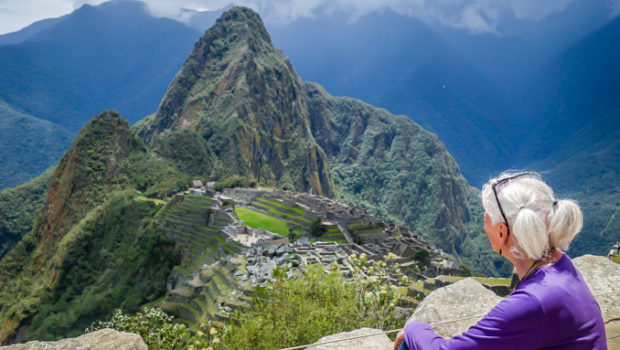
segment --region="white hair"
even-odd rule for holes
[[[510,251],[518,258],[528,258],[534,260],[538,260],[542,258],[553,248],[567,249],[575,236],[582,228],[583,216],[578,204],[572,200],[557,200],[551,188],[541,180],[539,175],[535,173],[528,173],[520,177],[518,173],[504,172],[483,186],[481,194],[482,205],[489,216],[493,225],[504,221],[498,206],[497,200],[501,202],[501,206],[508,222],[509,231],[515,241]],[[494,183],[497,194],[497,199],[493,190]]]

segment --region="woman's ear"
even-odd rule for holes
[[[500,246],[503,245],[508,238],[508,228],[505,223],[499,223],[499,230]]]

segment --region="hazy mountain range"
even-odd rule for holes
[[[618,19],[611,20],[586,2],[574,1],[565,10],[538,21],[518,20],[508,13],[499,34],[473,34],[428,23],[387,10],[371,13],[352,23],[344,13],[283,24],[266,24],[275,46],[280,47],[303,79],[320,83],[332,95],[357,97],[394,113],[406,115],[440,138],[471,184],[478,186],[491,175],[507,168],[532,168],[542,171],[562,196],[571,196],[581,200],[586,212],[586,228],[575,244],[576,253],[591,252],[602,253],[611,242],[620,239],[616,214],[618,207],[618,108],[620,75],[618,71]],[[18,32],[0,36],[0,97],[3,101],[3,121],[29,119],[14,132],[16,123],[6,121],[0,150],[2,187],[12,186],[36,176],[55,163],[74,135],[92,116],[107,108],[117,109],[132,123],[156,111],[166,88],[190,51],[194,42],[222,11],[196,13],[189,23],[192,27],[169,19],[153,18],[139,2],[110,2],[95,7],[86,5],[69,15],[36,23]],[[17,141],[17,135],[32,135],[32,142]]]

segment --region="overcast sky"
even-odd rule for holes
[[[377,9],[388,7],[399,13],[420,18],[425,21],[468,30],[473,33],[488,32],[495,32],[501,18],[501,14],[507,11],[512,11],[518,19],[541,19],[553,13],[563,11],[570,2],[580,0],[144,0],[153,14],[157,16],[169,17],[182,20],[183,8],[198,10],[220,9],[232,1],[236,4],[245,5],[258,10],[267,22],[288,22],[300,17],[314,17],[326,12],[344,10],[351,14],[352,20]],[[18,30],[40,19],[57,17],[69,13],[86,3],[97,5],[105,0],[0,0],[0,34]],[[609,7],[610,18],[620,13],[620,0],[606,0]]]

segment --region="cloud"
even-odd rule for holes
[[[428,23],[437,24],[467,30],[473,33],[482,33],[486,32],[497,33],[502,13],[512,12],[517,19],[541,19],[554,12],[563,11],[571,1],[588,1],[585,0],[431,0],[235,0],[235,4],[249,7],[259,12],[266,22],[277,23],[287,23],[300,18],[314,18],[337,12],[348,14],[350,20],[354,21],[363,16],[381,9],[390,9],[400,14],[418,18]],[[148,7],[153,15],[170,17],[175,19],[184,21],[188,20],[188,14],[183,9],[201,10],[223,8],[233,0],[146,0]]]
[[[2,0],[0,3],[0,33],[5,33],[18,30],[31,23],[41,19],[60,16],[70,12],[73,10],[71,1],[63,0],[49,0],[45,1],[37,0]]]
[[[186,22],[190,14],[186,9],[201,11],[220,9],[232,3],[249,7],[259,12],[266,22],[285,23],[301,18],[313,18],[336,12],[346,13],[352,21],[377,10],[388,8],[400,14],[418,18],[428,23],[442,25],[467,30],[473,33],[482,33],[486,32],[497,33],[505,14],[511,15],[519,19],[540,20],[553,13],[562,12],[572,1],[590,1],[588,0],[144,0],[150,12],[157,17],[168,17]],[[0,0],[0,33],[17,30],[39,19],[55,17],[68,13],[84,4],[98,5],[105,0]],[[620,13],[620,0],[608,0],[607,5],[612,17]]]
[[[96,6],[94,5],[98,5],[106,1],[107,0],[73,0],[73,9],[77,9],[81,7],[86,4]]]

